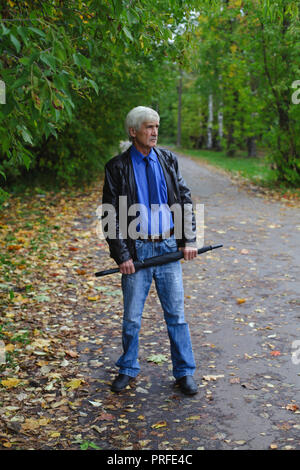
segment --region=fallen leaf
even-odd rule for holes
[[[165,421],[161,421],[156,423],[152,425],[151,424],[151,428],[156,429],[160,428],[165,427],[167,426],[167,422]]]
[[[73,379],[71,380],[65,384],[66,387],[72,389],[70,390],[76,389],[80,387],[83,381],[83,379]]]
[[[152,441],[150,440],[140,440],[138,441],[142,448],[143,447],[144,447]]]
[[[89,404],[90,402],[94,407],[98,407],[102,406],[102,402],[100,401],[93,401],[89,400]]]
[[[151,356],[147,357],[147,361],[149,362],[153,362],[159,364],[163,363],[162,362],[167,360],[167,359],[164,355],[160,354],[156,354],[158,355],[149,355]]]
[[[230,379],[229,383],[230,382],[232,384],[236,383],[240,383],[240,378],[238,377],[237,377]]]
[[[78,357],[80,355],[76,352],[71,350],[68,350],[64,352],[66,353],[66,354],[71,357],[74,358]]]
[[[286,407],[286,409],[294,412],[298,410],[299,408],[300,407],[296,404],[288,404]]]
[[[246,299],[242,298],[237,298],[236,300],[237,304],[242,304],[246,302]]]
[[[115,418],[112,414],[106,413],[100,413],[102,414],[98,416],[97,419],[98,420],[110,421]]]
[[[20,382],[20,379],[14,378],[9,378],[4,380],[2,378],[1,384],[7,388],[12,388],[18,386]]]
[[[215,381],[219,378],[223,378],[225,376],[223,375],[206,375],[202,377],[204,378],[203,379],[206,381]]]
[[[12,444],[11,443],[7,441],[8,442],[4,442],[2,445],[7,448],[11,448],[12,446]]]
[[[272,351],[270,352],[271,356],[276,356],[274,357],[281,355],[281,352],[277,350]]]
[[[22,248],[22,245],[9,245],[8,248],[9,251],[16,251]]]
[[[78,269],[76,271],[78,275],[82,275],[86,274],[86,270]]]
[[[254,385],[250,383],[242,383],[241,386],[247,389],[253,390],[257,390],[258,388]]]
[[[37,419],[31,418],[27,418],[24,423],[22,423],[21,427],[23,431],[30,431],[38,429],[41,426],[46,426],[50,421],[50,419],[48,418],[43,418]]]

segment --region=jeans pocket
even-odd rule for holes
[[[174,236],[164,240],[164,242],[169,251],[177,251],[177,241]]]
[[[140,240],[135,240],[135,244],[136,250],[137,250],[143,246],[144,242]]]

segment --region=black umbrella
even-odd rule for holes
[[[135,271],[145,268],[161,265],[174,261],[176,261],[184,257],[183,251],[175,251],[177,252],[166,253],[162,255],[149,258],[142,261],[135,261],[134,263]],[[119,268],[112,269],[106,270],[95,273],[95,276],[100,277],[111,274],[119,272]],[[213,246],[209,245],[198,249],[198,255],[208,251],[218,248],[222,247],[224,245],[215,245]]]

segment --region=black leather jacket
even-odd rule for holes
[[[119,196],[127,196],[127,215],[129,206],[138,203],[136,191],[136,186],[134,172],[129,149],[111,159],[105,166],[105,178],[103,192],[102,204],[108,203],[114,206],[116,213],[116,222],[117,236],[119,232]],[[190,191],[187,186],[179,171],[177,158],[175,154],[168,150],[161,148],[153,147],[156,153],[163,170],[166,182],[168,197],[168,205],[171,206],[175,203],[184,204],[192,204],[191,195]],[[130,259],[136,260],[135,241],[129,238],[118,237],[114,239],[106,237],[110,250],[110,256],[115,260],[118,265]],[[196,224],[194,212],[192,210],[192,238],[186,239],[184,236],[184,227],[182,231],[182,238],[177,240],[178,247],[186,246],[190,244],[195,246],[196,236]],[[127,227],[136,216],[128,216],[127,223]]]

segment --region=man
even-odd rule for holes
[[[176,229],[170,208],[176,203],[182,208],[187,204],[190,208],[192,203],[190,193],[179,171],[177,159],[172,152],[156,147],[158,137],[159,119],[158,113],[150,108],[140,106],[131,110],[126,117],[125,126],[132,145],[128,150],[110,160],[105,166],[105,179],[103,191],[103,204],[111,204],[116,210],[116,237],[106,236],[110,249],[110,254],[119,266],[122,277],[122,285],[124,309],[122,337],[123,353],[116,364],[119,368],[119,374],[112,383],[111,390],[120,393],[139,372],[138,353],[139,332],[144,305],[153,277],[163,310],[169,336],[174,377],[182,392],[189,395],[197,394],[197,385],[193,378],[195,366],[189,329],[184,317],[184,296],[180,261],[173,262],[160,266],[151,267],[135,272],[133,261],[147,258],[178,250],[183,250],[185,260],[192,260],[197,254],[194,212],[192,211],[191,237],[187,240],[183,226],[180,238],[175,238]],[[126,197],[128,215],[133,213],[129,210],[135,204],[139,204],[140,214],[136,227],[137,237],[126,232],[134,218],[128,217],[127,226],[122,225],[118,214],[121,195]]]

